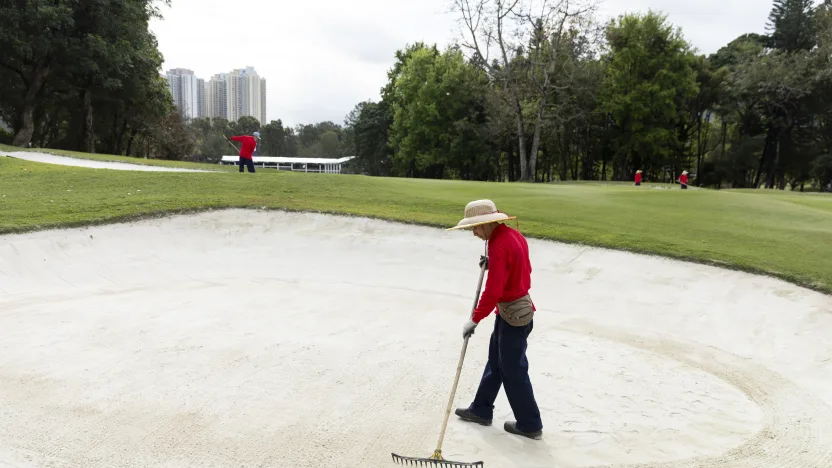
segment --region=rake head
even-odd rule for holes
[[[392,458],[395,463],[407,466],[418,466],[430,468],[484,468],[483,462],[481,461],[471,463],[451,461],[443,459],[440,451],[436,451],[431,457],[425,458],[404,457],[393,453]]]

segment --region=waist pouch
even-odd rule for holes
[[[534,312],[530,296],[528,294],[520,298],[510,302],[504,302],[498,303],[498,308],[500,316],[511,326],[519,327],[528,325],[533,318]]]

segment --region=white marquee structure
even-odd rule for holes
[[[254,156],[253,161],[256,167],[305,172],[328,173],[341,173],[343,164],[354,158],[353,156],[338,158],[305,158],[283,157]],[[221,160],[221,165],[237,165],[239,162],[239,156],[223,156]]]

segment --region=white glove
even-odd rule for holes
[[[463,338],[467,338],[474,334],[474,331],[478,324],[474,322],[475,321],[469,319],[465,324],[463,328]]]

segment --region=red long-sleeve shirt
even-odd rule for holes
[[[232,136],[231,140],[238,141],[242,142],[239,154],[240,158],[251,159],[252,155],[256,146],[256,141],[254,137],[246,135],[241,136]]]
[[[679,179],[681,184],[687,185],[688,183],[688,175],[684,174],[682,175],[681,175]]]
[[[496,309],[498,302],[510,302],[525,296],[531,288],[531,267],[527,240],[517,231],[500,223],[493,232],[488,242],[488,260],[489,264],[486,285],[472,318],[473,322],[478,323]]]
[[[637,173],[635,176],[635,183],[641,183],[642,181],[642,175],[641,173]]]

